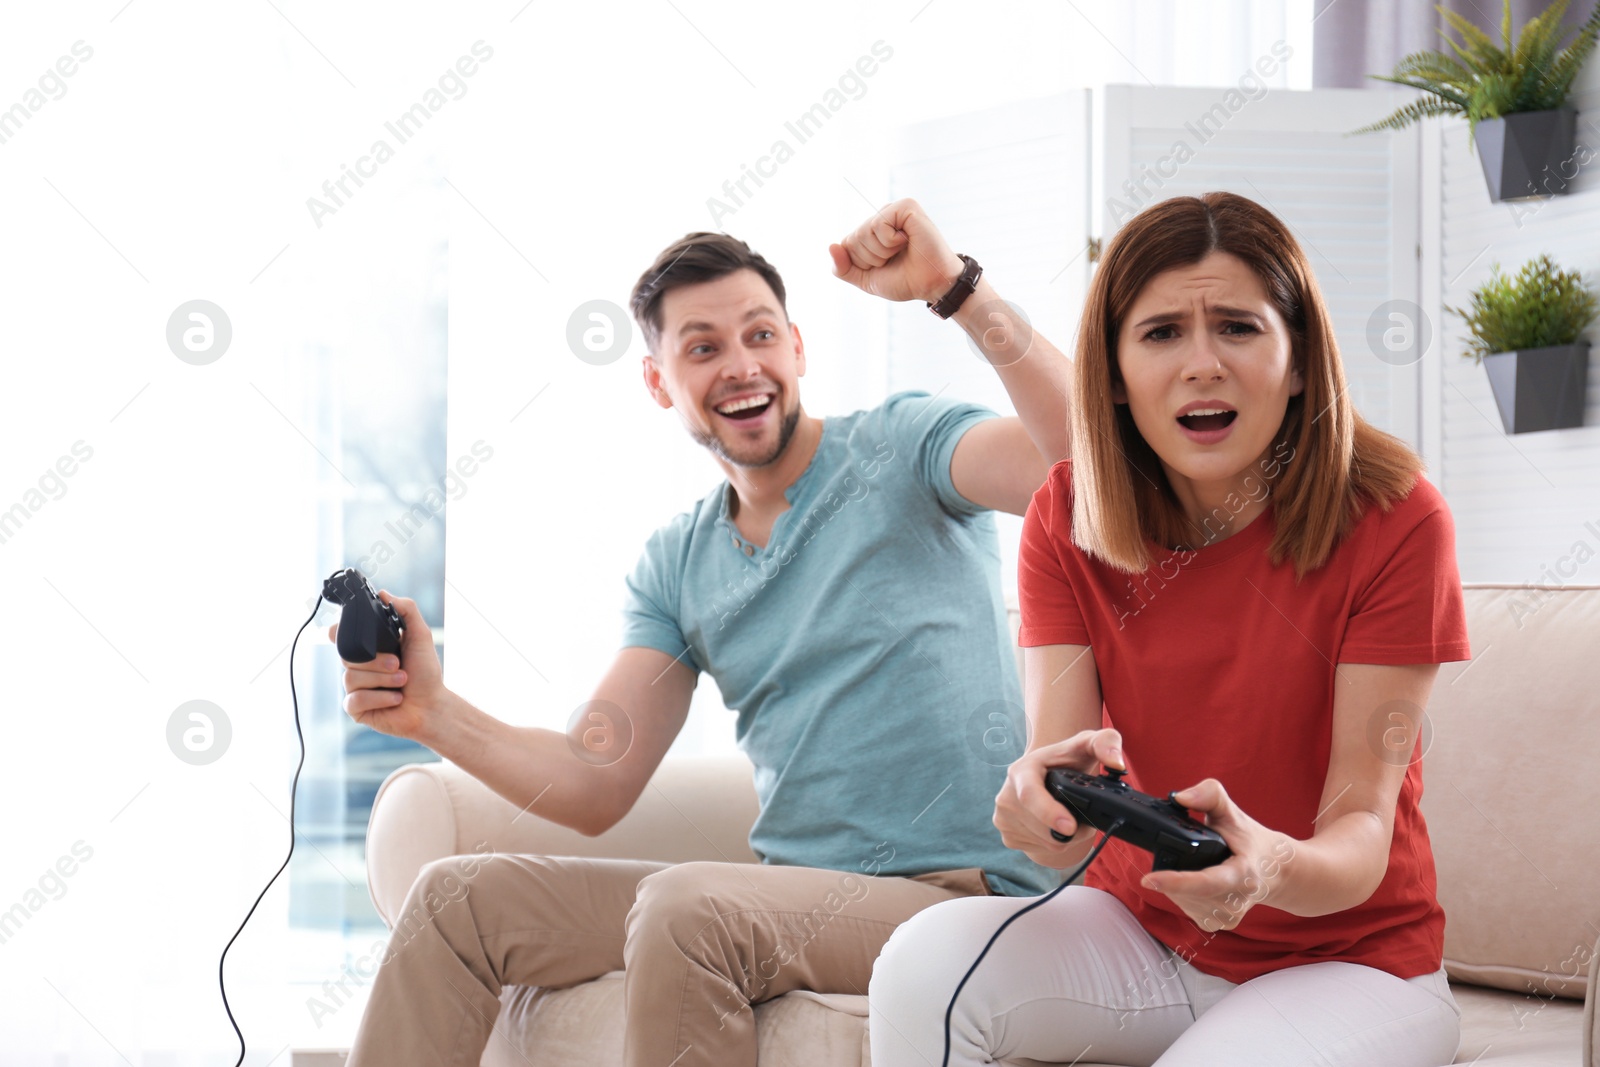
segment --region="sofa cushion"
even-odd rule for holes
[[[1445,966],[1453,979],[1503,988],[1536,997],[1583,997],[1592,946],[1600,934],[1600,892],[1596,885],[1600,847],[1600,781],[1593,764],[1600,749],[1600,688],[1595,685],[1592,656],[1600,624],[1600,587],[1530,588],[1502,585],[1466,585],[1464,591],[1473,660],[1443,666],[1436,680],[1423,735],[1425,792],[1422,803],[1437,866],[1439,899],[1446,913]]]
[[[1451,989],[1462,1012],[1462,1039],[1455,1063],[1489,1067],[1576,1067],[1587,1062],[1580,1048],[1584,1006],[1566,999],[1550,997],[1541,998],[1458,984]]]
[[[567,1067],[572,1064],[621,1064],[623,1007],[621,971],[568,989],[550,991],[508,986],[502,994],[502,1011],[480,1067]],[[1583,1006],[1563,999],[1541,999],[1459,985],[1452,990],[1463,1012],[1462,1043],[1455,1062],[1483,1067],[1579,1067],[1580,1032],[1585,1022]],[[866,997],[793,992],[755,1007],[762,1067],[870,1067]],[[1098,1067],[1081,1061],[1074,1067]]]
[[[624,1015],[621,971],[570,988],[550,991],[520,986],[506,987],[501,996],[502,1010],[480,1067],[569,1067],[574,1064],[621,1064],[623,1055],[622,1022]],[[865,996],[826,996],[800,991],[758,1005],[754,1008],[762,1067],[860,1067],[868,1061]]]

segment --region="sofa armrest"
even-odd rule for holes
[[[391,928],[418,873],[429,862],[450,856],[487,851],[680,862],[693,861],[758,862],[748,845],[748,834],[758,811],[749,762],[742,755],[709,757],[666,757],[632,810],[609,831],[592,838],[518,809],[461,768],[449,762],[409,764],[390,773],[374,797],[367,835],[368,891],[379,914]]]

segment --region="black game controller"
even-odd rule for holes
[[[1221,834],[1190,817],[1187,810],[1169,795],[1163,800],[1132,789],[1121,780],[1126,772],[1109,768],[1098,777],[1061,767],[1048,770],[1045,784],[1050,793],[1067,808],[1080,825],[1086,824],[1152,853],[1152,870],[1200,870],[1219,864],[1232,854]],[[1059,840],[1067,840],[1054,830],[1050,831]]]
[[[384,653],[399,656],[403,629],[399,615],[392,606],[381,601],[365,577],[356,569],[348,568],[336,572],[324,582],[323,598],[343,608],[336,632],[336,646],[342,659],[351,663],[368,663]]]

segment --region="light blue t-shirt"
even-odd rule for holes
[[[791,507],[777,518],[766,548],[747,543],[727,514],[728,482],[652,534],[627,585],[623,645],[655,648],[713,676],[728,707],[737,711],[736,738],[752,762],[760,810],[750,835],[751,848],[765,862],[892,876],[981,866],[996,892],[1028,896],[1055,886],[1059,876],[1005,847],[990,819],[1007,764],[1022,753],[1025,730],[1012,643],[999,583],[998,541],[992,513],[959,495],[948,472],[956,443],[971,426],[996,414],[981,406],[902,391],[874,409],[826,419],[813,460],[786,493]]]

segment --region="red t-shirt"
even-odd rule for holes
[[[1420,475],[1410,493],[1386,514],[1372,504],[1325,561],[1296,587],[1292,560],[1274,568],[1266,553],[1276,526],[1270,507],[1234,535],[1194,551],[1174,552],[1148,540],[1155,562],[1140,576],[1127,575],[1089,556],[1071,541],[1071,459],[1056,463],[1026,512],[1019,559],[1020,645],[1090,645],[1101,684],[1104,723],[1122,732],[1132,787],[1160,797],[1214,776],[1247,815],[1298,840],[1310,838],[1329,766],[1335,663],[1411,664],[1470,659],[1451,514],[1435,487]],[[1436,899],[1435,867],[1419,803],[1422,791],[1421,759],[1408,768],[1398,799],[1387,873],[1372,897],[1352,909],[1319,917],[1299,917],[1263,904],[1253,907],[1233,931],[1204,932],[1165,895],[1139,886],[1152,861],[1149,853],[1113,839],[1085,876],[1086,883],[1118,896],[1151,935],[1205,972],[1238,983],[1287,966],[1326,961],[1361,963],[1408,979],[1441,967],[1444,915]],[[1374,744],[1381,744],[1390,722],[1374,722]]]

